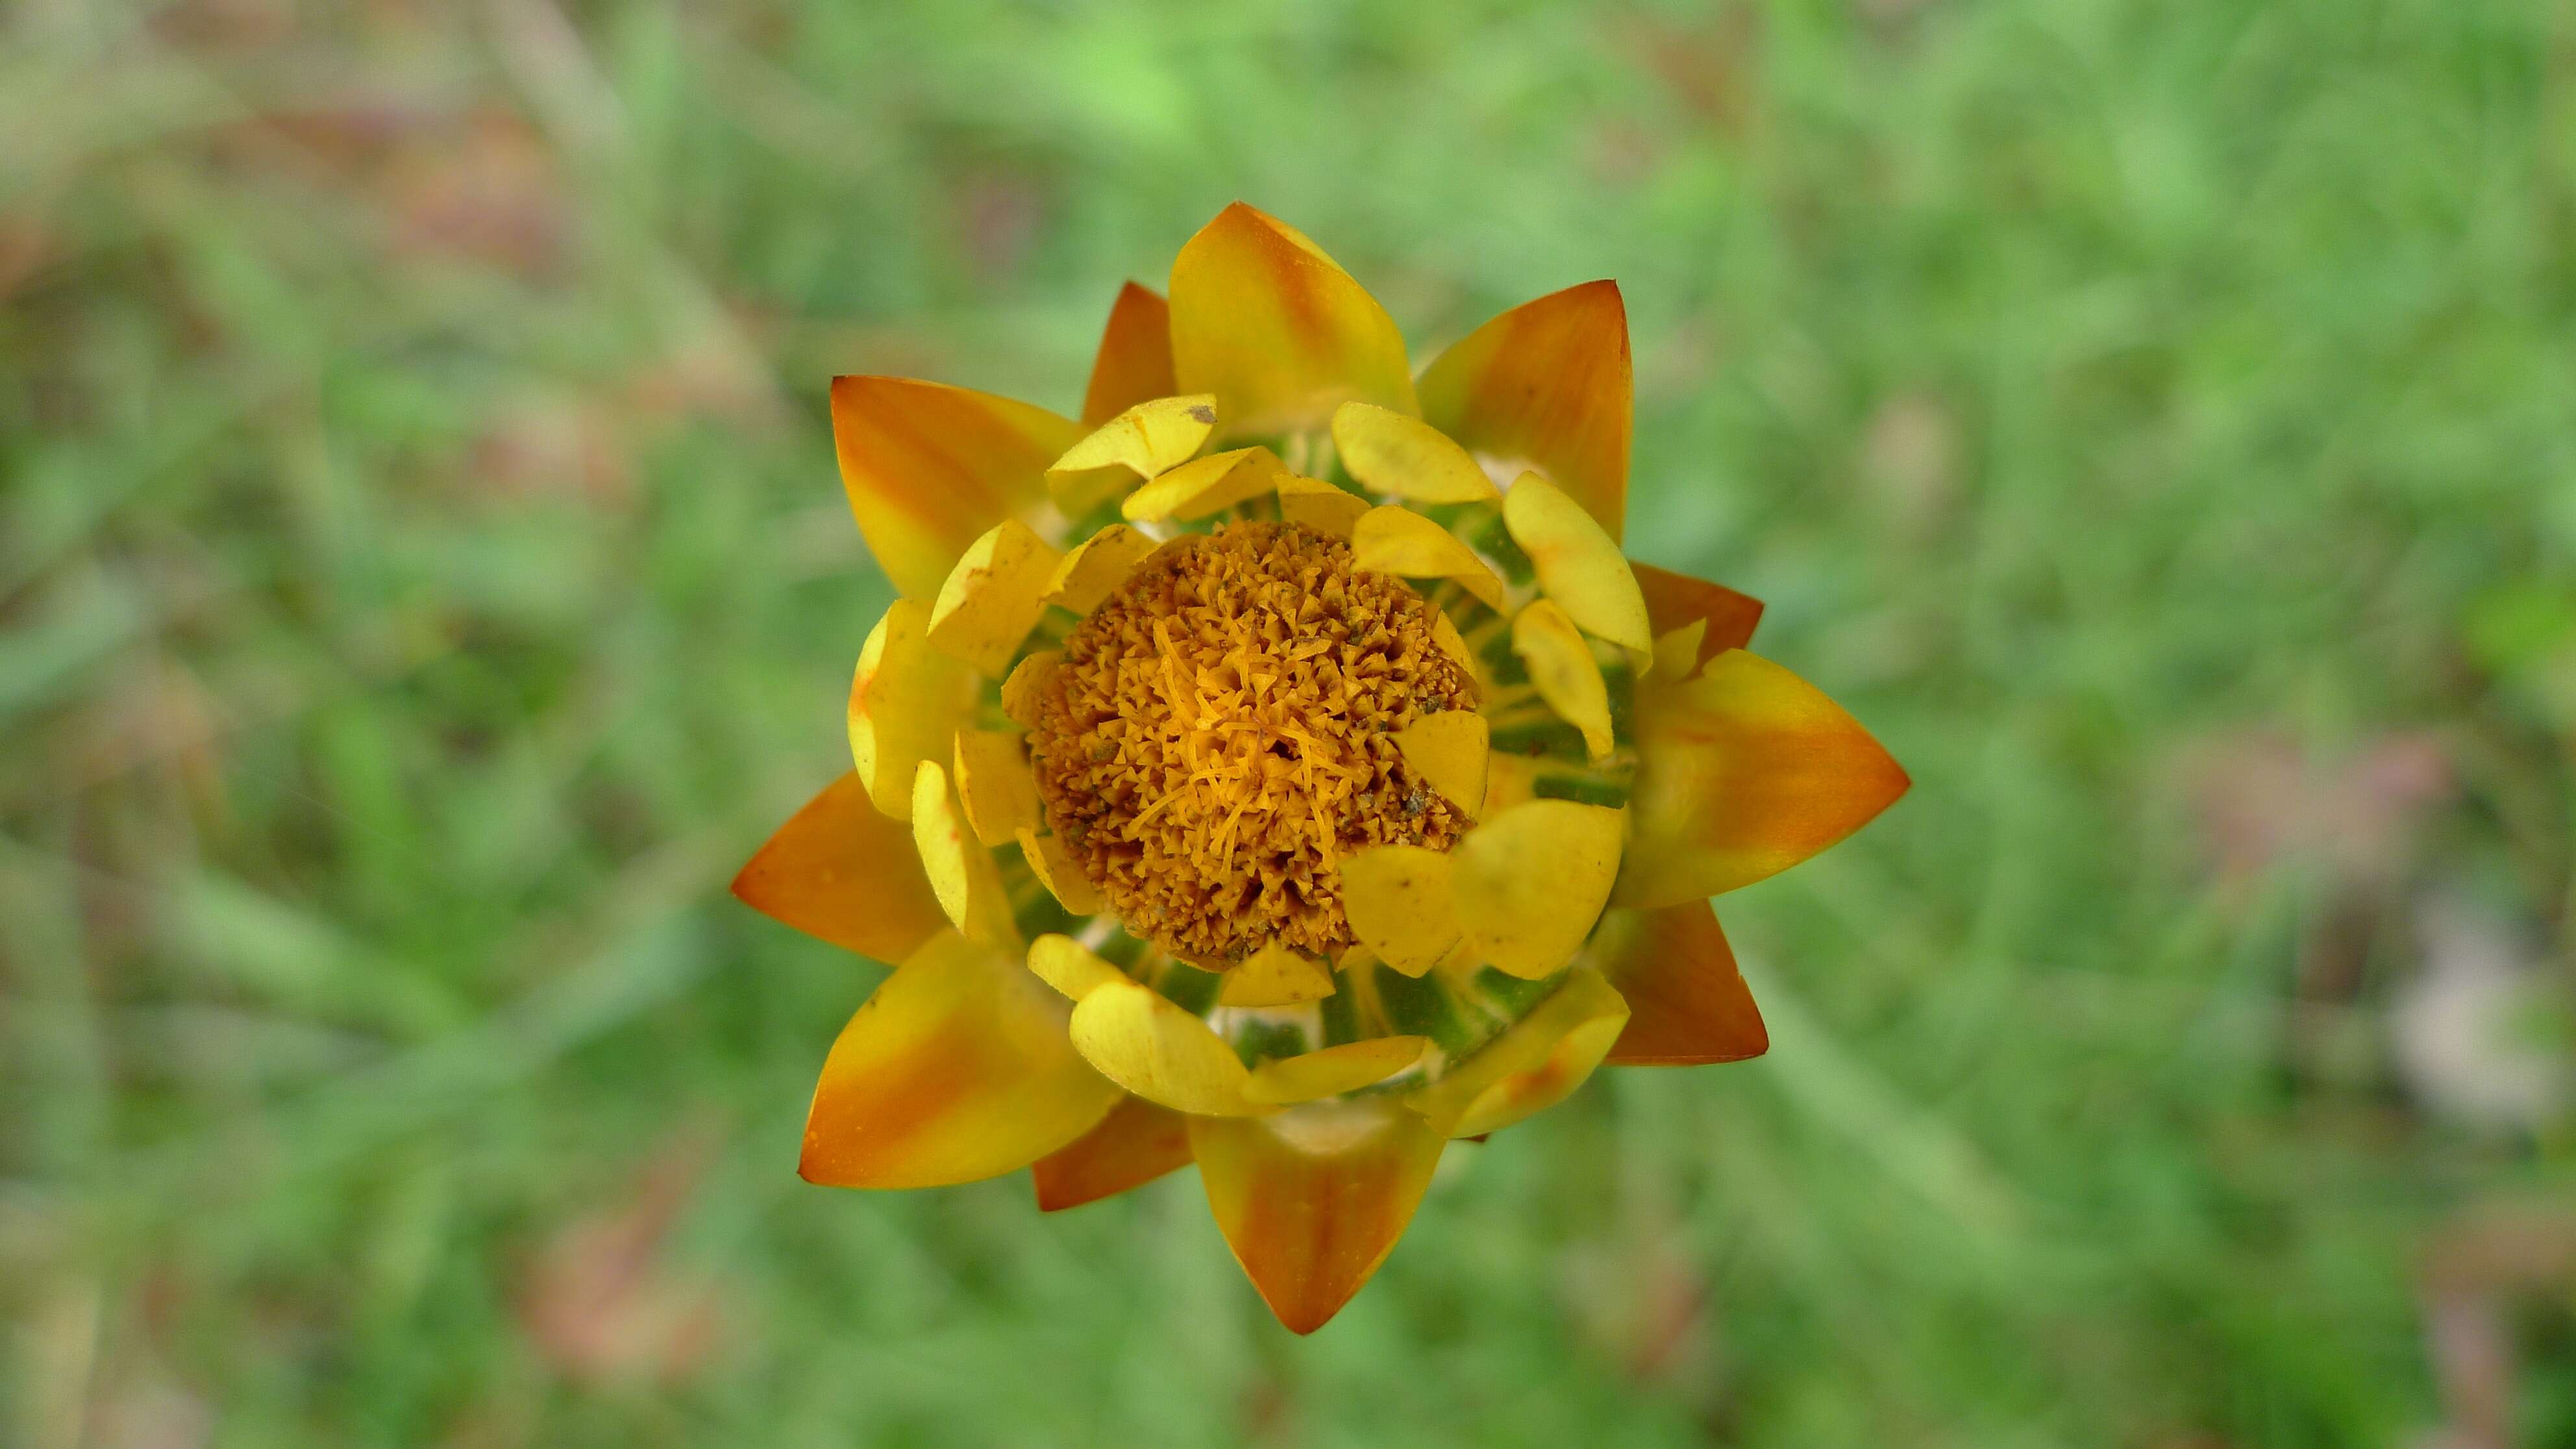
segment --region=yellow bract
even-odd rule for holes
[[[989,847],[1010,843],[1021,829],[1035,826],[1041,817],[1034,779],[1027,763],[1020,735],[1008,731],[966,730],[957,733],[955,748],[955,784],[966,817],[981,842]]]
[[[1069,937],[1052,933],[1037,937],[1028,947],[1027,967],[1042,980],[1076,1003],[1083,1002],[1094,989],[1108,984],[1130,981],[1124,972]]]
[[[1408,578],[1453,578],[1477,598],[1498,611],[1506,608],[1506,593],[1502,581],[1468,546],[1435,522],[1398,504],[1372,508],[1355,523],[1352,539],[1356,567]]]
[[[968,829],[955,802],[945,771],[936,761],[923,760],[917,768],[912,796],[912,822],[915,844],[933,891],[950,920],[969,940],[981,943],[1011,942],[1017,938],[1002,884],[989,851],[968,839]]]
[[[1561,986],[1529,1014],[1432,1085],[1407,1097],[1407,1103],[1451,1136],[1473,1136],[1505,1126],[1560,1100],[1582,1082],[1606,1055],[1630,1015],[1627,1003],[1597,971],[1570,972]]]
[[[1503,498],[1504,521],[1513,538],[1534,563],[1541,589],[1586,631],[1643,655],[1651,653],[1654,641],[1647,609],[1632,570],[1612,537],[1589,512],[1540,475],[1530,471],[1522,474]]]
[[[1652,674],[1659,681],[1678,682],[1686,679],[1697,665],[1707,626],[1705,619],[1695,619],[1656,636],[1654,645]]]
[[[1083,615],[1092,612],[1131,574],[1136,566],[1159,546],[1159,542],[1122,523],[1106,526],[1065,555],[1053,572],[1042,595],[1042,603]]]
[[[1287,1005],[1331,996],[1336,990],[1331,974],[1324,967],[1296,951],[1274,940],[1241,964],[1224,973],[1218,999],[1221,1005],[1232,1007],[1265,1007]]]
[[[1467,450],[1421,420],[1367,402],[1344,402],[1334,413],[1331,432],[1343,462],[1352,476],[1374,491],[1425,504],[1487,502],[1500,492]]]
[[[1049,671],[1062,661],[1063,651],[1056,649],[1033,652],[1023,658],[1003,681],[1000,692],[1001,704],[1006,717],[1025,726],[1033,727],[1036,721],[1035,701],[1037,689]]]
[[[1542,598],[1524,607],[1512,624],[1512,648],[1528,669],[1532,684],[1550,707],[1582,733],[1591,763],[1600,763],[1610,755],[1614,742],[1606,685],[1590,645],[1575,624],[1554,601]]]
[[[999,677],[1043,611],[1042,597],[1059,556],[1025,524],[1008,519],[974,540],[943,583],[930,616],[927,634],[932,644],[990,676]]]
[[[1460,931],[1451,901],[1451,855],[1419,846],[1385,845],[1356,853],[1340,862],[1344,906],[1354,935],[1392,969],[1420,977],[1459,939]]]
[[[1474,711],[1461,709],[1424,716],[1394,736],[1396,746],[1408,764],[1435,791],[1472,817],[1482,810],[1490,748],[1490,728],[1486,720]]]
[[[1023,828],[1016,834],[1024,859],[1041,883],[1070,914],[1089,915],[1105,910],[1105,899],[1056,836],[1041,836],[1033,829]]]
[[[915,771],[922,760],[948,758],[951,733],[965,720],[975,684],[971,672],[927,641],[930,606],[908,599],[894,601],[869,635],[858,663],[849,703],[848,727],[855,768],[877,809],[895,819],[909,820]]]
[[[1270,1110],[1247,1095],[1249,1072],[1231,1048],[1199,1018],[1146,987],[1124,980],[1091,985],[1073,1012],[1068,1031],[1075,1047],[1101,1074],[1138,1095],[1175,1110],[1198,1115],[1243,1116]]]
[[[1282,515],[1286,520],[1346,541],[1351,538],[1357,520],[1372,507],[1368,501],[1328,482],[1299,474],[1282,472],[1276,483]]]
[[[1267,1061],[1252,1070],[1246,1093],[1253,1101],[1284,1105],[1305,1102],[1340,1094],[1374,1084],[1415,1064],[1430,1043],[1422,1036],[1389,1036],[1354,1041],[1291,1057]]]
[[[1623,821],[1619,810],[1556,799],[1535,799],[1499,811],[1462,837],[1449,857],[1455,916],[1476,959],[1512,975],[1535,980],[1563,968],[1580,948],[1607,901],[1620,865]]]
[[[1120,512],[1133,523],[1168,518],[1197,519],[1247,501],[1273,489],[1282,465],[1268,448],[1255,446],[1212,455],[1182,464],[1123,498]]]
[[[1190,458],[1204,442],[1217,422],[1214,393],[1205,393],[1148,400],[1128,408],[1068,449],[1048,470],[1050,476],[1114,466],[1122,467],[1147,480]]]
[[[1452,620],[1443,612],[1434,620],[1434,642],[1467,672],[1481,691],[1490,693],[1491,683],[1481,660],[1477,658]]]

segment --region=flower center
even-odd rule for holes
[[[1317,955],[1351,943],[1336,864],[1342,855],[1395,842],[1447,849],[1465,828],[1465,813],[1426,786],[1403,759],[1392,735],[1424,714],[1476,705],[1474,682],[1434,638],[1435,611],[1402,580],[1354,569],[1347,544],[1295,524],[1242,523],[1167,543],[1066,639],[1063,660],[1040,685],[1029,749],[1049,824],[1129,927],[1182,958],[1215,965],[1239,960],[1273,939]]]

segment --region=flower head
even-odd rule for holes
[[[1326,1322],[1392,1250],[1449,1139],[1493,1132],[1563,1099],[1599,1065],[1698,1064],[1758,1056],[1768,1039],[1706,899],[1788,867],[1857,829],[1906,789],[1906,776],[1850,717],[1788,671],[1744,651],[1761,605],[1729,589],[1630,562],[1620,553],[1632,399],[1624,310],[1614,284],[1585,284],[1503,313],[1414,374],[1388,314],[1304,235],[1238,203],[1183,247],[1166,301],[1131,283],[1115,304],[1080,420],[931,382],[845,376],[831,391],[842,477],[862,533],[901,594],[865,641],[848,705],[855,768],[792,818],[741,873],[736,894],[791,926],[898,965],[833,1044],[813,1101],[800,1171],[813,1182],[854,1187],[940,1186],[1033,1166],[1040,1206],[1057,1210],[1118,1193],[1195,1160],[1219,1224],[1263,1298],[1297,1332]]]

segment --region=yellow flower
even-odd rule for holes
[[[820,1074],[799,1171],[817,1184],[880,1188],[946,1185],[1033,1166],[1040,1207],[1059,1210],[1123,1191],[1195,1160],[1222,1232],[1280,1321],[1308,1333],[1333,1316],[1393,1248],[1449,1139],[1486,1134],[1560,1101],[1600,1065],[1721,1063],[1761,1054],[1768,1038],[1706,899],[1777,872],[1849,835],[1904,791],[1907,776],[1849,716],[1787,670],[1743,651],[1762,606],[1735,591],[1626,560],[1620,550],[1633,401],[1624,305],[1609,281],[1572,287],[1496,317],[1415,374],[1387,312],[1303,234],[1238,203],[1183,247],[1165,300],[1131,283],[1115,303],[1080,420],[933,382],[843,376],[830,394],[841,472],[860,530],[901,594],[865,641],[848,705],[855,768],[792,818],[741,873],[735,893],[790,926],[899,966],[843,1029]]]

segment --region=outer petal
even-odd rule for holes
[[[975,945],[945,929],[915,951],[854,1015],[830,1050],[811,1106],[799,1171],[807,1180],[830,1186],[897,1188],[936,1186],[979,1179],[1016,1169],[1081,1137],[1109,1111],[1121,1093],[1080,1059],[1065,1036],[1066,1006],[1007,951]]]
[[[1392,319],[1367,291],[1301,232],[1240,202],[1231,205],[1183,246],[1171,274],[1171,327],[1177,391],[1216,393],[1222,426],[1229,436],[1262,435],[1322,423],[1346,399],[1373,402],[1410,415],[1418,411],[1403,341]]]
[[[1767,1032],[1711,907],[1703,900],[1647,912],[1614,911],[1593,945],[1604,975],[1628,1002],[1633,1014],[1606,1059],[1613,1065],[1692,1065],[1739,1061],[1762,1055],[1768,1048]]]
[[[1747,647],[1765,606],[1758,600],[1723,586],[1642,563],[1629,565],[1644,598],[1654,634],[1659,635],[1696,621],[1705,623],[1696,663],[1703,664],[1723,651]]]
[[[1285,1327],[1309,1334],[1333,1317],[1385,1259],[1419,1204],[1445,1142],[1426,1120],[1396,1102],[1380,1097],[1310,1104],[1258,1119],[1191,1118],[1191,1142],[1217,1223],[1252,1282]]]
[[[1139,1097],[1127,1096],[1085,1136],[1032,1164],[1033,1182],[1041,1211],[1060,1211],[1131,1190],[1191,1161],[1187,1118]]]
[[[1096,427],[1139,402],[1174,395],[1179,391],[1173,380],[1169,306],[1160,295],[1132,281],[1126,283],[1113,304],[1089,381],[1082,413],[1083,423]]]
[[[909,828],[875,809],[855,772],[846,772],[792,816],[742,869],[732,884],[733,893],[748,905],[796,929],[852,951],[886,961],[901,961],[947,923],[919,861]]]
[[[1849,835],[1899,797],[1911,781],[1863,727],[1816,689],[1779,665],[1737,649],[1719,656],[1691,681],[1641,692],[1637,717],[1641,765],[1632,800],[1633,833],[1612,904],[1633,907],[1677,905],[1752,883],[1807,858]]]
[[[1004,519],[1020,515],[1045,498],[1045,468],[1085,433],[1081,425],[1040,408],[983,393],[918,380],[844,375],[831,384],[831,410],[842,478],[857,524],[883,571],[906,597],[932,598],[966,546]]]
[[[1633,413],[1633,375],[1624,306],[1616,284],[1605,279],[1550,294],[1499,315],[1434,359],[1419,381],[1423,418],[1472,451],[1505,463],[1534,465],[1589,511],[1615,539],[1622,535]]]

